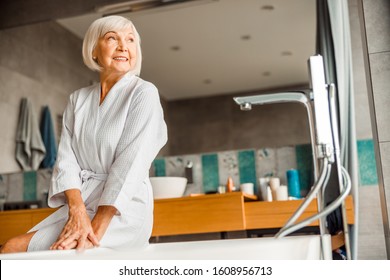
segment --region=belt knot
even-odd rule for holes
[[[92,178],[93,179],[100,180],[98,181],[103,181],[107,180],[108,174],[102,173],[96,173],[92,171],[88,170],[82,170],[80,173],[80,177],[83,183],[88,180]]]

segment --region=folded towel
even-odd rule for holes
[[[46,154],[41,164],[42,169],[43,168],[51,168],[54,166],[56,158],[57,152],[57,148],[53,126],[50,110],[48,106],[43,107],[41,122],[40,126],[40,130],[42,137],[43,142],[46,150]]]
[[[31,102],[27,98],[23,98],[21,102],[18,125],[17,129],[16,138],[16,158],[23,170],[37,170],[46,153],[45,147],[42,141],[39,129],[37,120]]]

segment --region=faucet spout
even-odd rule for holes
[[[279,93],[267,94],[253,95],[255,96],[235,97],[233,98],[235,102],[240,105],[240,110],[247,111],[251,110],[253,105],[261,105],[279,103],[295,102],[302,103],[306,105],[309,100],[306,95],[302,92],[283,92]]]
[[[250,111],[252,108],[252,104],[248,102],[247,102],[240,104],[240,109],[243,111]]]

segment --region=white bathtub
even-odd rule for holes
[[[151,244],[144,248],[128,250],[129,251],[115,251],[110,249],[100,248],[91,249],[80,253],[74,250],[62,251],[47,251],[24,253],[6,254],[0,255],[0,259],[4,260],[19,259],[23,260],[34,259],[46,260],[47,259],[91,259],[118,260],[122,259],[131,260],[152,260],[156,259],[167,260],[235,260],[251,259],[258,260],[317,260],[324,259],[321,253],[321,242],[325,242],[327,250],[325,259],[328,259],[331,255],[330,235],[326,235],[322,238],[318,235],[307,235],[303,236],[298,236],[286,237],[278,239],[271,237],[240,239],[183,242]]]

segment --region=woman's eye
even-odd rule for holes
[[[133,41],[134,43],[134,38],[129,38],[128,41],[132,43]]]
[[[115,36],[113,35],[108,34],[105,36],[105,40],[110,41],[116,40]]]

